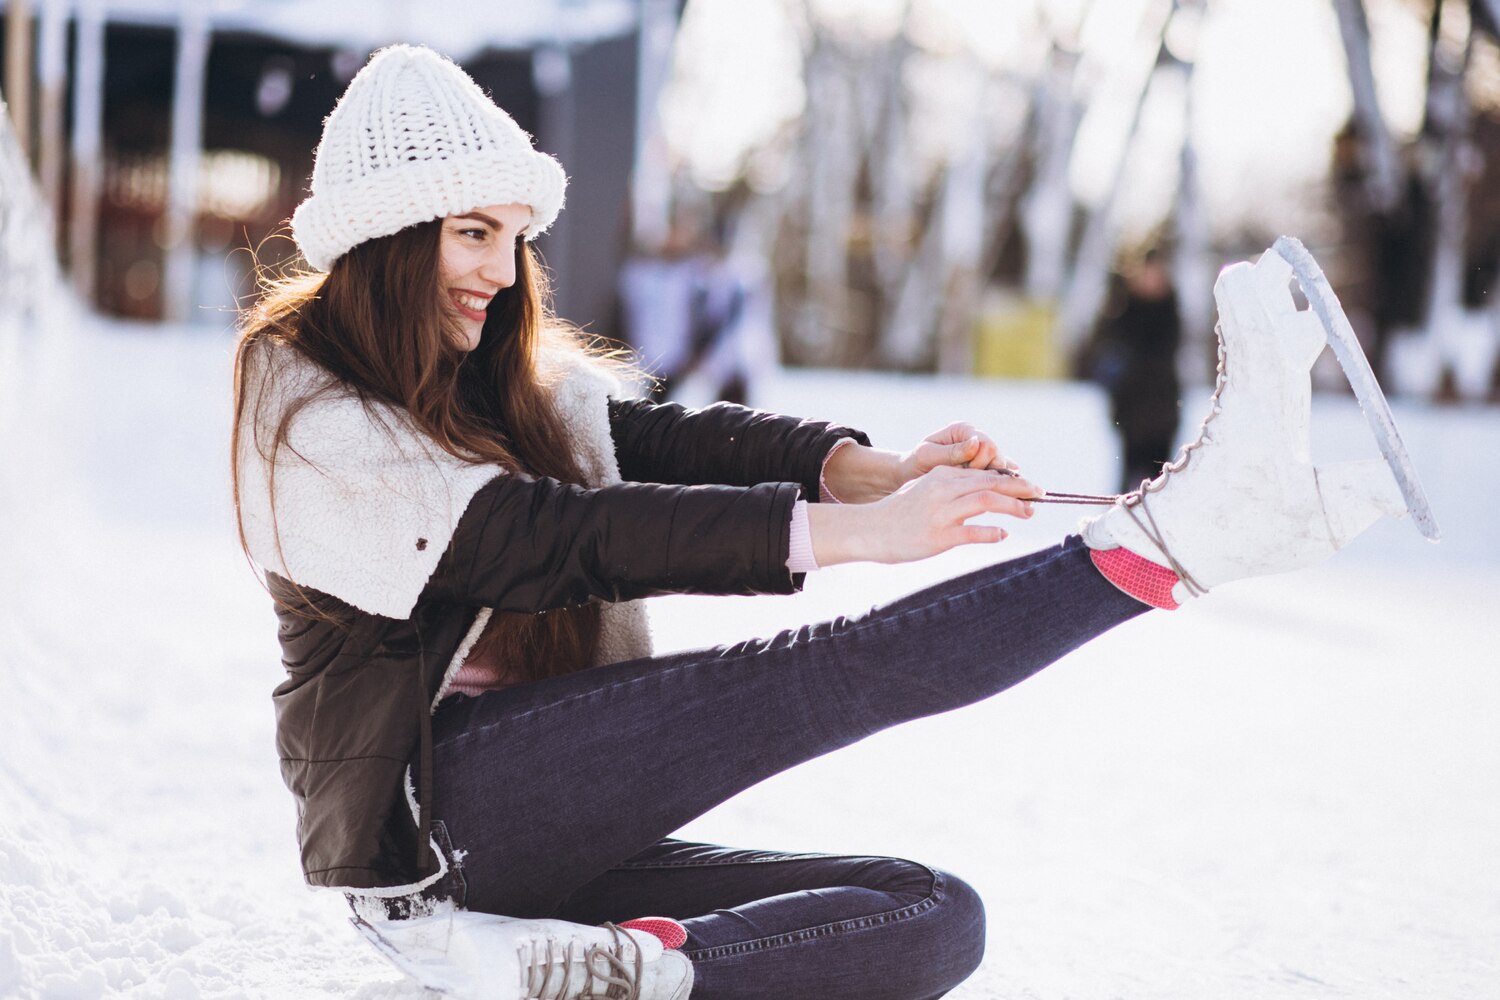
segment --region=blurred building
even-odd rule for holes
[[[554,275],[558,312],[602,334],[613,334],[615,277],[628,245],[632,174],[639,148],[643,42],[674,28],[681,6],[674,0],[510,0],[504,5],[405,0],[0,0],[6,37],[0,64],[22,138],[56,207],[62,254],[77,282],[103,312],[134,318],[201,318],[204,310],[226,310],[251,289],[252,248],[262,262],[273,263],[295,252],[282,224],[304,195],[323,120],[371,50],[397,41],[428,44],[459,62],[569,173],[568,209],[539,245]],[[646,88],[660,75],[647,66]]]

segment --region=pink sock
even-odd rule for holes
[[[1174,610],[1181,605],[1172,597],[1172,588],[1181,579],[1172,570],[1152,562],[1122,547],[1090,551],[1091,559],[1104,577],[1125,593],[1151,606],[1166,610]]]

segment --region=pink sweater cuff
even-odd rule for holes
[[[806,573],[819,568],[813,552],[807,509],[808,501],[799,500],[794,503],[791,519],[789,553],[786,563],[788,570],[793,573]]]
[[[843,501],[832,492],[826,483],[826,469],[829,459],[843,447],[857,443],[855,439],[846,437],[841,439],[832,446],[825,456],[820,473],[819,484],[820,501],[826,503],[843,503]]]
[[[790,539],[789,554],[786,564],[790,572],[797,573],[806,573],[820,568],[814,556],[807,511],[808,502],[800,499],[794,505],[790,527]],[[829,488],[826,481],[826,469],[828,461],[841,447],[857,443],[853,438],[843,438],[834,444],[825,455],[819,477],[820,503],[843,503]]]

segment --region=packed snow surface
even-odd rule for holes
[[[1154,613],[1114,631],[992,702],[888,732],[764,783],[695,822],[683,834],[737,845],[903,855],[953,869],[978,886],[988,904],[990,944],[985,964],[955,998],[1500,998],[1500,660],[1494,638],[1500,583],[1500,527],[1491,512],[1500,490],[1500,412],[1398,404],[1395,411],[1446,536],[1440,547],[1423,542],[1409,524],[1385,523],[1322,569],[1233,585],[1176,613]],[[0,998],[394,998],[420,995],[348,928],[343,898],[301,887],[293,835],[294,808],[277,775],[269,694],[280,673],[270,604],[236,547],[226,488],[230,338],[221,330],[160,331],[66,324],[8,345],[0,375],[0,651]],[[1115,452],[1100,398],[1082,386],[818,373],[781,374],[758,391],[760,405],[864,426],[880,443],[903,448],[954,418],[978,421],[1046,488],[1096,492],[1113,486]],[[981,563],[1051,543],[1071,528],[1080,512],[1048,507],[998,548],[970,549],[907,567],[839,567],[815,573],[803,594],[787,598],[661,600],[652,614],[662,649],[723,641],[864,607]],[[1362,419],[1347,396],[1317,398],[1318,450],[1336,458],[1374,453]]]

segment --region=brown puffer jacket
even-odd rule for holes
[[[408,619],[398,620],[367,613],[327,595],[299,589],[271,573],[267,578],[277,600],[285,679],[273,692],[282,775],[296,799],[304,877],[315,886],[388,894],[413,891],[440,871],[429,845],[430,709],[445,672],[481,607],[532,613],[594,600],[621,601],[668,593],[727,594],[791,593],[803,580],[786,569],[791,508],[800,495],[816,501],[823,458],[841,437],[869,440],[855,430],[723,404],[696,410],[641,400],[609,401],[610,430],[624,483],[597,489],[503,475],[478,490],[460,519],[448,548]],[[408,803],[407,769],[421,801]]]

